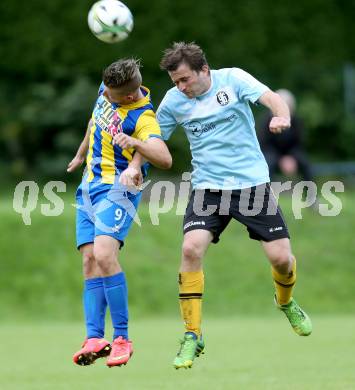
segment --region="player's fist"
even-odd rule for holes
[[[67,172],[72,172],[82,165],[82,162],[83,164],[85,157],[75,156],[69,163],[67,167]]]
[[[137,140],[134,138],[123,133],[119,133],[114,136],[113,141],[112,140],[113,145],[118,145],[123,149],[127,149],[134,148],[136,144]]]
[[[282,117],[272,117],[271,122],[270,120],[269,128],[272,133],[280,133],[284,130],[290,127],[290,118]]]
[[[119,178],[119,183],[129,188],[131,188],[138,189],[141,185],[143,181],[143,177],[141,171],[133,167],[127,167],[121,174]]]

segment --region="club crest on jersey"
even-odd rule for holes
[[[229,102],[229,97],[225,91],[220,91],[216,94],[217,102],[222,106],[224,106],[228,104]]]
[[[122,128],[122,120],[118,114],[116,110],[113,109],[111,103],[102,97],[97,103],[93,115],[94,113],[95,122],[99,125],[101,129],[110,134],[112,137],[119,133],[123,131]]]

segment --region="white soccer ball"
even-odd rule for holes
[[[133,17],[131,12],[127,6],[118,0],[102,0],[93,4],[88,15],[88,25],[93,34],[99,39],[107,43],[114,43],[126,39],[133,28]]]

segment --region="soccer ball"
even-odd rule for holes
[[[107,43],[114,43],[126,39],[133,28],[133,17],[131,12],[127,6],[118,0],[102,0],[93,4],[88,15],[88,24],[90,29],[97,38]]]

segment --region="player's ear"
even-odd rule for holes
[[[203,65],[201,69],[202,72],[206,74],[209,74],[209,66],[207,65]]]

